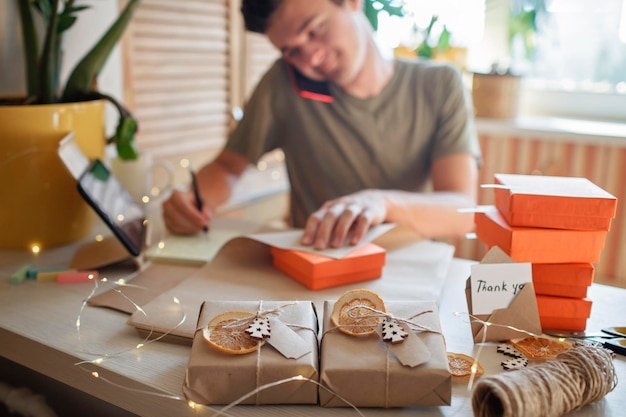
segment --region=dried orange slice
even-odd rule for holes
[[[574,347],[572,343],[564,340],[552,338],[530,336],[520,339],[510,340],[511,344],[530,359],[550,359],[554,358],[559,354],[568,350]]]
[[[373,310],[387,312],[384,303],[380,296],[374,292],[366,289],[356,289],[347,291],[335,302],[331,316],[331,322],[346,334],[358,336],[370,334],[375,332],[376,328],[383,319]]]
[[[253,339],[246,331],[250,324],[250,321],[241,319],[253,318],[254,314],[250,312],[238,311],[230,311],[218,315],[211,319],[207,325],[203,330],[203,337],[210,346],[222,352],[233,354],[245,354],[255,351],[266,342],[263,340]],[[240,320],[242,321],[235,324],[234,323]]]
[[[448,363],[452,377],[465,377],[471,375],[472,371],[472,367],[476,364],[476,368],[475,375],[480,376],[484,374],[484,369],[482,365],[472,357],[468,355],[459,353],[447,352]]]

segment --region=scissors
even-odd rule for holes
[[[611,350],[616,353],[626,356],[626,326],[614,326],[601,329],[601,332],[574,331],[552,330],[544,330],[545,334],[556,337],[574,339],[588,339],[596,341],[602,344],[606,348]]]

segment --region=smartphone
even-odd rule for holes
[[[329,103],[333,102],[333,97],[330,90],[328,82],[313,80],[305,76],[290,64],[289,69],[290,78],[293,86],[298,95],[304,98]]]
[[[128,251],[134,256],[139,256],[144,248],[146,229],[146,216],[144,208],[138,204],[119,181],[99,159],[95,159],[84,173],[79,177],[77,185],[79,193],[105,223]]]

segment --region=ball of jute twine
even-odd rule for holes
[[[554,360],[524,369],[483,377],[477,381],[472,394],[472,406],[475,417],[557,417],[578,408],[601,399],[617,386],[617,376],[612,361],[612,353],[600,347],[585,345],[580,345],[562,353]]]

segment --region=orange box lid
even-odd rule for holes
[[[591,312],[592,302],[589,298],[578,299],[562,297],[542,295],[536,295],[537,304],[539,313],[540,316],[549,317],[576,318],[588,318]]]
[[[544,317],[540,316],[540,321],[542,330],[560,330],[581,331],[586,330],[587,318],[573,318],[551,317]]]
[[[617,206],[617,198],[587,179],[579,177],[568,177],[510,174],[494,174],[495,183],[509,187],[508,189],[494,188],[495,200],[495,205],[501,212],[510,225],[516,226],[584,230],[610,230],[611,219],[615,217]]]
[[[562,263],[550,264],[547,263],[543,264],[532,264],[532,270],[533,282],[535,285],[540,284],[555,284],[575,286],[582,286],[587,287],[593,283],[595,272],[595,266],[591,263]]]
[[[324,277],[314,277],[306,274],[293,268],[288,264],[281,261],[280,259],[274,258],[273,263],[276,268],[282,271],[311,290],[318,290],[353,283],[376,279],[382,277],[382,267],[378,267],[370,270],[365,270],[349,273]]]
[[[489,206],[485,212],[475,212],[475,232],[478,238],[489,247],[498,246],[513,259],[518,262],[547,263],[584,263],[598,262],[605,242],[607,232],[602,230],[567,230],[510,226],[501,214],[494,206]]]
[[[341,258],[337,259],[308,252],[282,249],[274,247],[271,248],[271,253],[275,260],[279,260],[282,264],[287,265],[293,270],[310,277],[318,279],[327,277],[354,273],[360,271],[367,271],[382,267],[385,263],[386,253],[385,249],[372,243],[367,243],[358,248]]]
[[[578,298],[578,299],[587,297],[588,290],[589,286],[583,285],[567,285],[559,284],[537,283],[536,284],[533,279],[533,284],[535,291],[536,295],[543,295],[564,297],[573,298]]]

